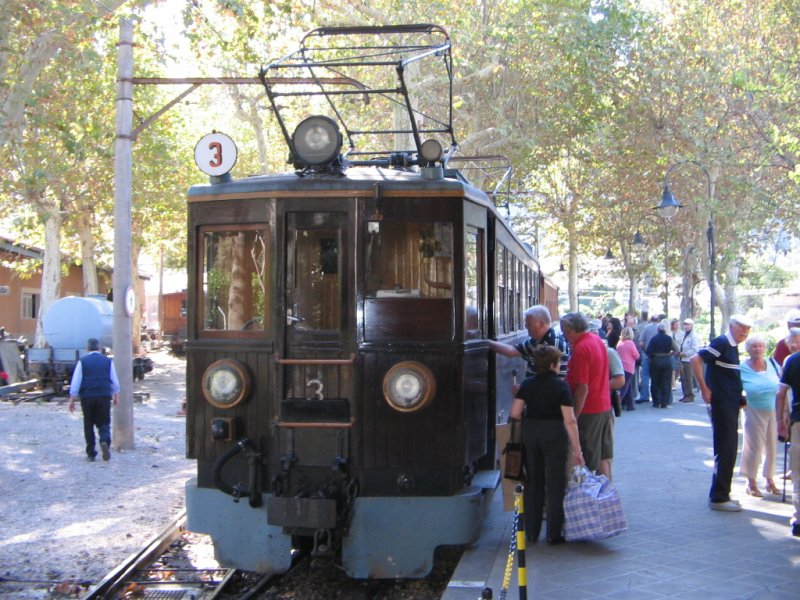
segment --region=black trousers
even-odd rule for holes
[[[84,435],[86,443],[86,455],[93,458],[97,453],[95,445],[96,440],[94,430],[95,426],[97,428],[100,442],[106,442],[110,447],[111,442],[110,431],[110,424],[111,420],[110,415],[111,397],[107,397],[85,398],[81,397],[81,406],[83,415]]]
[[[563,421],[557,420],[540,420],[524,419],[523,424],[522,437],[526,455],[527,480],[523,495],[526,536],[531,539],[537,539],[540,533],[543,518],[545,495],[547,495],[547,539],[551,540],[562,536],[564,518],[563,501],[565,493],[567,456],[569,448],[568,438]]]
[[[730,496],[733,472],[735,467],[738,447],[738,428],[740,406],[736,405],[727,405],[712,399],[711,416],[713,435],[714,461],[714,468],[709,496],[709,500],[713,503],[725,502],[730,500]]]
[[[672,364],[671,357],[667,356],[655,356],[650,358],[651,393],[653,406],[665,406],[671,403],[672,377]]]

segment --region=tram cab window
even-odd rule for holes
[[[373,221],[367,223],[366,240],[366,297],[371,298],[392,298],[415,299],[426,298],[453,299],[453,232],[451,223],[441,222],[432,223]]]
[[[202,329],[206,331],[252,331],[265,329],[265,291],[267,256],[267,246],[265,231],[254,227],[242,227],[235,230],[208,228],[201,231],[202,251]]]
[[[483,278],[482,267],[483,263],[482,252],[482,231],[469,227],[465,236],[465,256],[464,261],[465,283],[464,309],[465,313],[464,333],[465,339],[482,339],[484,331],[483,316],[481,309],[483,305]]]

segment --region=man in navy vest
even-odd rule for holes
[[[738,450],[738,426],[740,409],[744,405],[743,388],[740,375],[738,345],[744,342],[748,336],[752,325],[750,320],[740,315],[734,315],[729,318],[729,330],[715,339],[691,358],[692,367],[704,400],[708,407],[712,425],[714,455],[714,469],[709,497],[709,507],[713,510],[732,512],[741,511],[740,503],[730,497],[732,478]]]
[[[110,406],[112,399],[117,404],[120,387],[112,360],[100,352],[100,345],[98,339],[90,338],[87,343],[88,354],[82,357],[76,365],[70,385],[70,412],[75,412],[75,399],[79,396],[83,415],[87,460],[92,463],[97,455],[94,429],[97,426],[103,460],[110,460]]]

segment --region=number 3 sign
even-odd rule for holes
[[[202,137],[197,144],[194,151],[195,161],[200,170],[210,176],[220,176],[229,172],[235,164],[237,159],[237,147],[231,138],[225,134],[217,132],[213,132]]]

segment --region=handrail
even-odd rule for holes
[[[277,364],[286,365],[351,365],[355,363],[356,357],[355,353],[352,352],[349,359],[302,359],[282,358],[277,354],[274,355]]]
[[[349,429],[353,427],[355,420],[352,416],[348,422],[297,422],[281,421],[276,418],[273,423],[278,427],[285,428],[317,428],[340,429]]]

